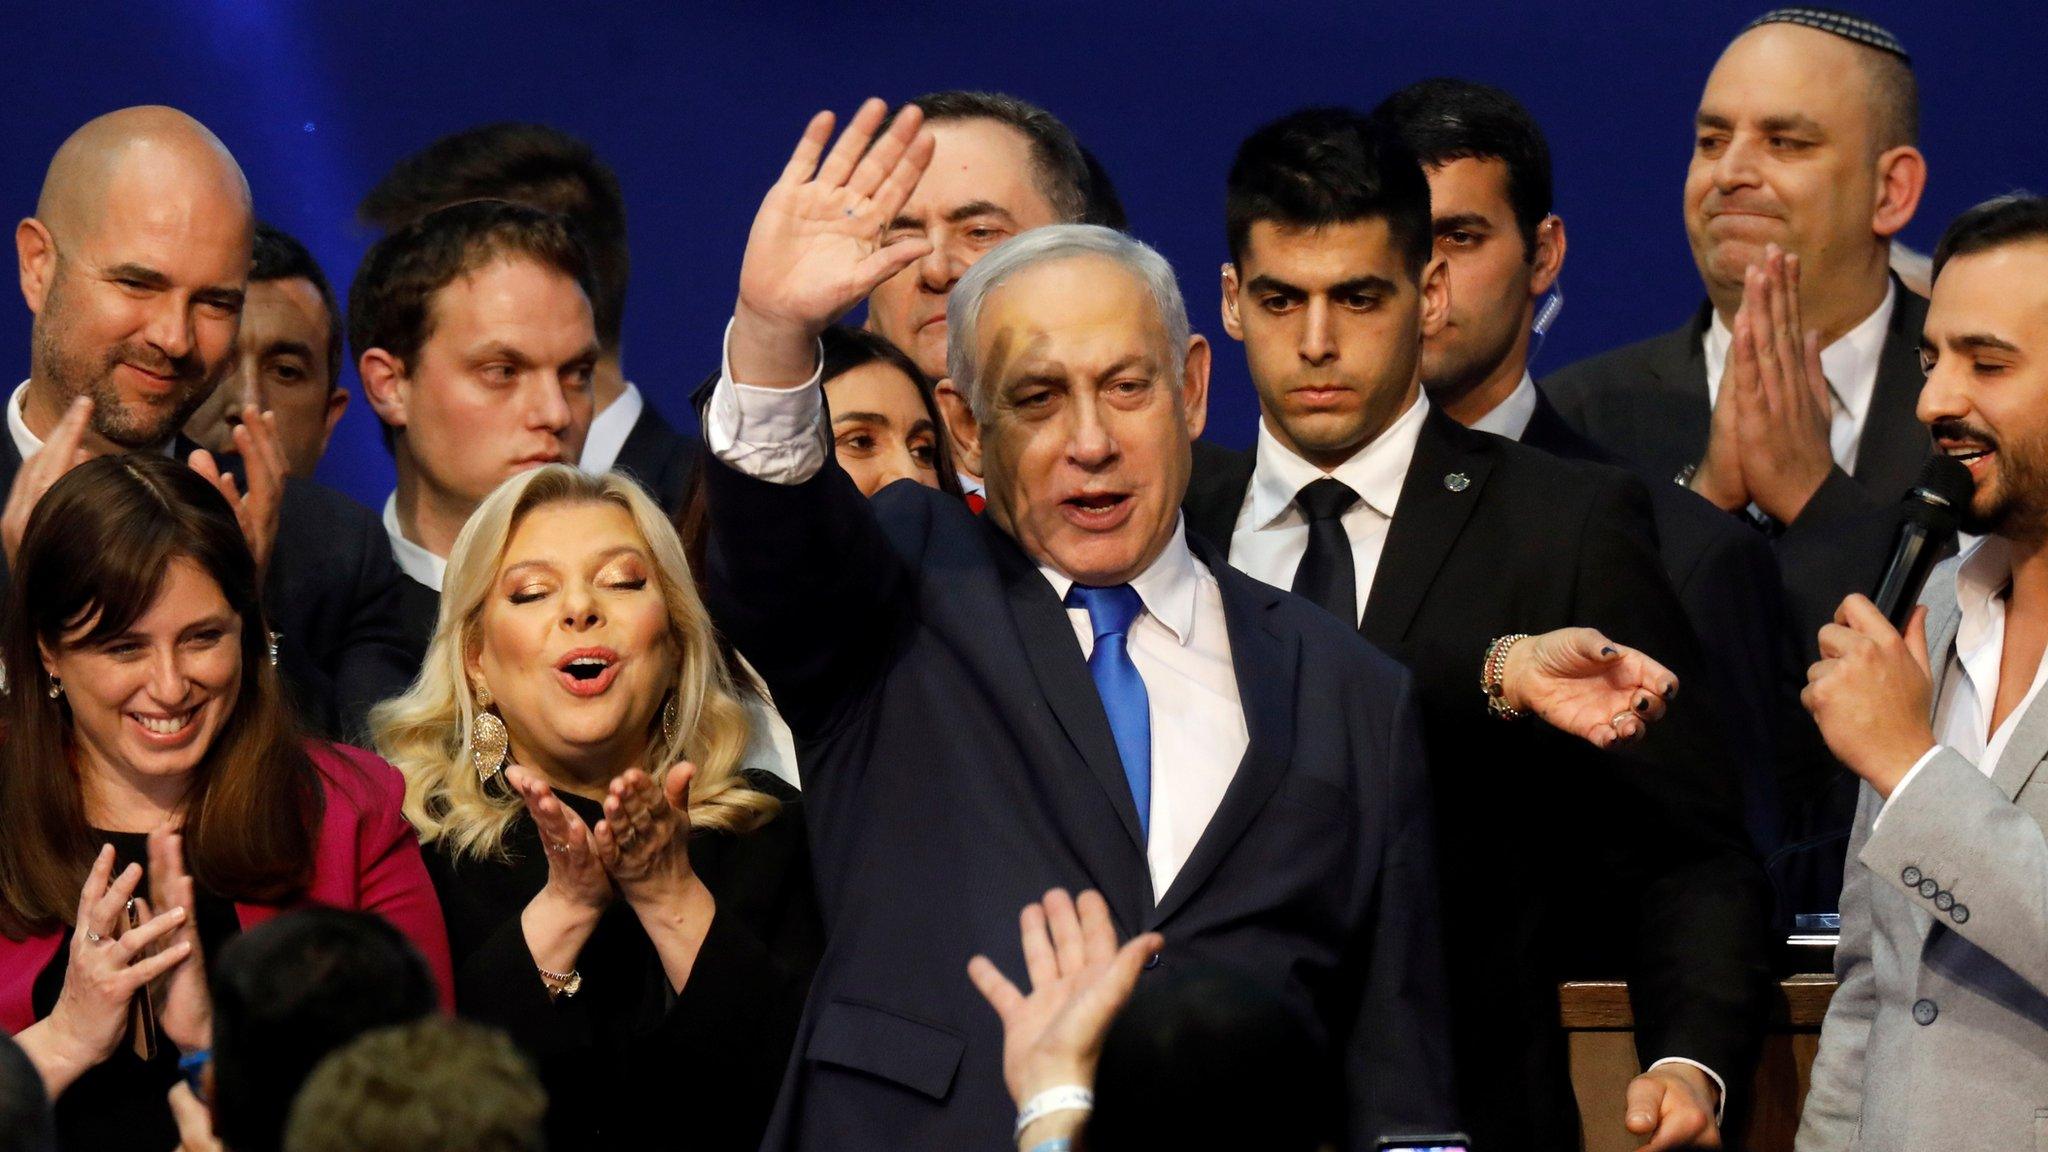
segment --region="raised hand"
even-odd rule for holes
[[[1737,314],[1730,358],[1749,366],[1735,374],[1747,386],[1737,389],[1741,473],[1757,506],[1784,524],[1794,521],[1834,467],[1830,444],[1832,402],[1821,366],[1818,333],[1804,330],[1799,301],[1799,259],[1770,244],[1763,265],[1751,267],[1746,274],[1743,304]]]
[[[23,462],[12,483],[4,510],[0,510],[0,548],[4,548],[6,562],[10,568],[14,565],[30,514],[50,487],[71,469],[91,457],[82,444],[90,421],[93,401],[81,396],[74,400],[39,451]]]
[[[684,761],[671,768],[661,786],[642,770],[634,768],[611,781],[604,803],[604,816],[593,831],[597,854],[627,900],[638,904],[673,896],[693,880],[694,874],[688,854],[689,825],[687,791],[695,766]]]
[[[1809,669],[1807,686],[1801,692],[1801,702],[1810,711],[1831,752],[1887,800],[1909,770],[1936,743],[1929,719],[1934,689],[1927,649],[1924,606],[1916,608],[1903,636],[1865,595],[1853,594],[1843,601],[1831,623],[1819,630],[1820,660]]]
[[[1722,379],[1714,400],[1708,441],[1704,455],[1690,481],[1691,489],[1724,510],[1732,512],[1746,507],[1750,502],[1749,489],[1743,476],[1740,434],[1740,399],[1746,389],[1754,390],[1754,383],[1739,376],[1745,371],[1754,374],[1754,359],[1735,352],[1744,343],[1737,337],[1724,366]]]
[[[16,1036],[40,1071],[52,1099],[84,1072],[109,1058],[126,1031],[132,999],[137,990],[168,973],[192,956],[191,944],[181,940],[156,947],[187,922],[184,908],[171,908],[125,930],[127,906],[142,878],[142,868],[133,864],[114,877],[114,850],[104,845],[80,893],[62,991],[50,1015]]]
[[[1039,903],[1027,905],[1020,915],[1021,938],[1031,992],[1025,995],[984,955],[971,958],[967,975],[998,1014],[1004,1028],[1004,1073],[1007,1087],[1018,1106],[1046,1089],[1068,1085],[1092,1087],[1104,1037],[1113,1019],[1130,998],[1146,959],[1164,944],[1159,933],[1140,934],[1119,948],[1109,908],[1099,893],[1087,891],[1075,902],[1064,890],[1054,889]]]
[[[503,777],[519,796],[539,833],[549,868],[545,891],[568,905],[600,912],[613,900],[612,884],[599,857],[591,832],[580,816],[559,801],[543,780],[517,764],[506,767]]]
[[[739,295],[728,347],[733,377],[750,385],[792,387],[804,383],[815,368],[813,339],[883,282],[930,251],[931,245],[921,238],[882,243],[884,230],[908,199],[932,156],[933,138],[920,130],[924,116],[915,105],[902,108],[886,132],[875,136],[888,110],[883,100],[866,100],[827,154],[835,117],[827,111],[812,118],[782,173],[764,199],[751,228],[741,270]]]
[[[183,942],[195,963],[181,964],[160,980],[156,999],[162,1031],[185,1054],[212,1048],[212,1013],[201,944],[197,928],[195,886],[183,863],[181,834],[161,828],[148,837],[150,906],[163,912],[181,908],[184,922],[162,942],[164,946]]]
[[[242,418],[231,433],[237,451],[243,461],[248,491],[242,493],[233,474],[222,469],[209,451],[196,448],[187,463],[217,488],[230,504],[255,560],[259,583],[265,575],[277,533],[287,466],[281,441],[277,434],[275,413],[261,411],[254,403],[244,404]]]
[[[1649,723],[1664,716],[1666,703],[1677,694],[1678,679],[1660,664],[1638,651],[1612,642],[1594,628],[1567,628],[1519,640],[1509,649],[1502,672],[1503,700],[1517,709],[1533,712],[1552,726],[1603,748],[1639,739]]]

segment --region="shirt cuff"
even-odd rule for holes
[[[1728,1097],[1726,1085],[1721,1076],[1708,1066],[1695,1060],[1680,1056],[1669,1056],[1653,1062],[1648,1069],[1652,1071],[1661,1066],[1669,1064],[1681,1064],[1691,1066],[1705,1073],[1715,1085],[1718,1095],[1715,1117],[1717,1128],[1722,1124]]]
[[[1873,817],[1871,830],[1875,831],[1888,807],[1911,783],[1921,771],[1945,746],[1937,744],[1922,755],[1900,780]]]
[[[822,469],[831,449],[830,431],[822,398],[822,341],[818,342],[817,369],[805,384],[794,388],[771,388],[748,385],[734,380],[729,359],[730,320],[722,343],[720,375],[705,410],[704,423],[707,446],[716,458],[753,478],[790,486],[808,481]]]

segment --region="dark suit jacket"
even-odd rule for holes
[[[1648,499],[1636,480],[1615,470],[1573,463],[1461,426],[1434,409],[1424,423],[1359,629],[1415,674],[1436,800],[1455,1058],[1466,1132],[1488,1150],[1576,1148],[1579,1130],[1558,1021],[1557,983],[1563,978],[1626,974],[1630,981],[1639,1053],[1646,1061],[1679,1054],[1702,1061],[1739,1091],[1754,1065],[1769,1004],[1768,890],[1740,825],[1738,785],[1716,733],[1711,689],[1697,673],[1702,657],[1653,551]],[[1636,751],[1611,755],[1533,721],[1506,723],[1490,717],[1478,682],[1484,650],[1495,636],[1584,624],[1652,654],[1690,686]],[[1192,530],[1212,541],[1229,541],[1252,476],[1253,456],[1203,444],[1185,505]]]
[[[419,667],[423,652],[408,641],[398,615],[399,574],[378,516],[351,499],[311,480],[288,479],[263,597],[269,629],[279,634],[279,667],[298,707],[299,718],[310,733],[343,741],[364,742],[370,706],[405,691]],[[11,437],[0,435],[0,491],[11,485],[22,461]],[[196,445],[181,440],[174,448],[182,460]],[[227,456],[223,464],[238,472],[239,460]]]
[[[420,583],[401,569],[398,578],[397,614],[401,630],[410,645],[423,655],[431,640],[438,617],[440,593]]]
[[[1054,886],[1102,891],[1122,936],[1157,928],[1167,941],[1152,968],[1207,964],[1235,969],[1274,989],[1341,1054],[1350,1097],[1350,1148],[1369,1149],[1381,1132],[1442,1129],[1452,1119],[1433,858],[1410,680],[1397,666],[1311,605],[1246,578],[1197,545],[1219,584],[1249,733],[1249,748],[1203,837],[1168,892],[1153,893],[1138,821],[1105,715],[1064,608],[1032,561],[1000,530],[939,491],[901,482],[868,501],[830,457],[817,477],[790,487],[754,480],[714,460],[707,463],[709,601],[720,626],[761,673],[796,737],[828,943],[765,1148],[991,1150],[1009,1146],[1015,1110],[1003,1087],[1000,1023],[964,975],[975,952],[1020,975],[1017,912]]]
[[[1760,531],[1695,494],[1644,471],[1664,569],[1707,656],[1707,667],[1726,715],[1739,720],[1725,729],[1731,751],[1743,766],[1746,824],[1758,852],[1768,855],[1781,843],[1780,802],[1786,776],[1804,774],[1792,766],[1792,748],[1806,748],[1789,729],[1796,725],[1811,727],[1796,697],[1806,678],[1786,622],[1780,573],[1772,547]],[[1549,400],[1538,392],[1538,405],[1519,442],[1566,459],[1627,468],[1625,460],[1572,430]]]
[[[690,484],[697,467],[697,458],[702,450],[697,439],[679,434],[643,395],[644,407],[615,460],[613,469],[630,475],[641,483],[672,516],[678,513],[688,500]]]
[[[1897,528],[1897,507],[1933,451],[1930,435],[1914,414],[1924,378],[1917,355],[1928,302],[1899,284],[1853,477],[1837,467],[1777,542],[1790,621],[1807,660],[1817,658],[1817,632],[1850,592],[1870,592],[1879,578]],[[1599,355],[1556,372],[1542,382],[1543,389],[1571,425],[1601,445],[1667,479],[1702,457],[1708,440],[1711,413],[1701,341],[1711,319],[1711,305],[1703,305],[1690,323],[1676,331]]]

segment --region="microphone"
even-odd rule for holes
[[[1931,570],[1953,547],[1963,509],[1974,494],[1974,482],[1966,465],[1955,459],[1938,453],[1926,463],[1915,485],[1901,502],[1901,523],[1888,564],[1873,599],[1876,606],[1896,628],[1904,630]]]

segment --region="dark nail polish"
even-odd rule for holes
[[[1678,684],[1672,682],[1664,691],[1662,695],[1667,702],[1674,700],[1679,688]]]
[[[1649,697],[1645,697],[1638,700],[1635,705],[1636,711],[1641,712],[1646,712],[1650,703]]]
[[[1603,656],[1610,657],[1616,654],[1616,650],[1610,646],[1603,646],[1600,653]]]

